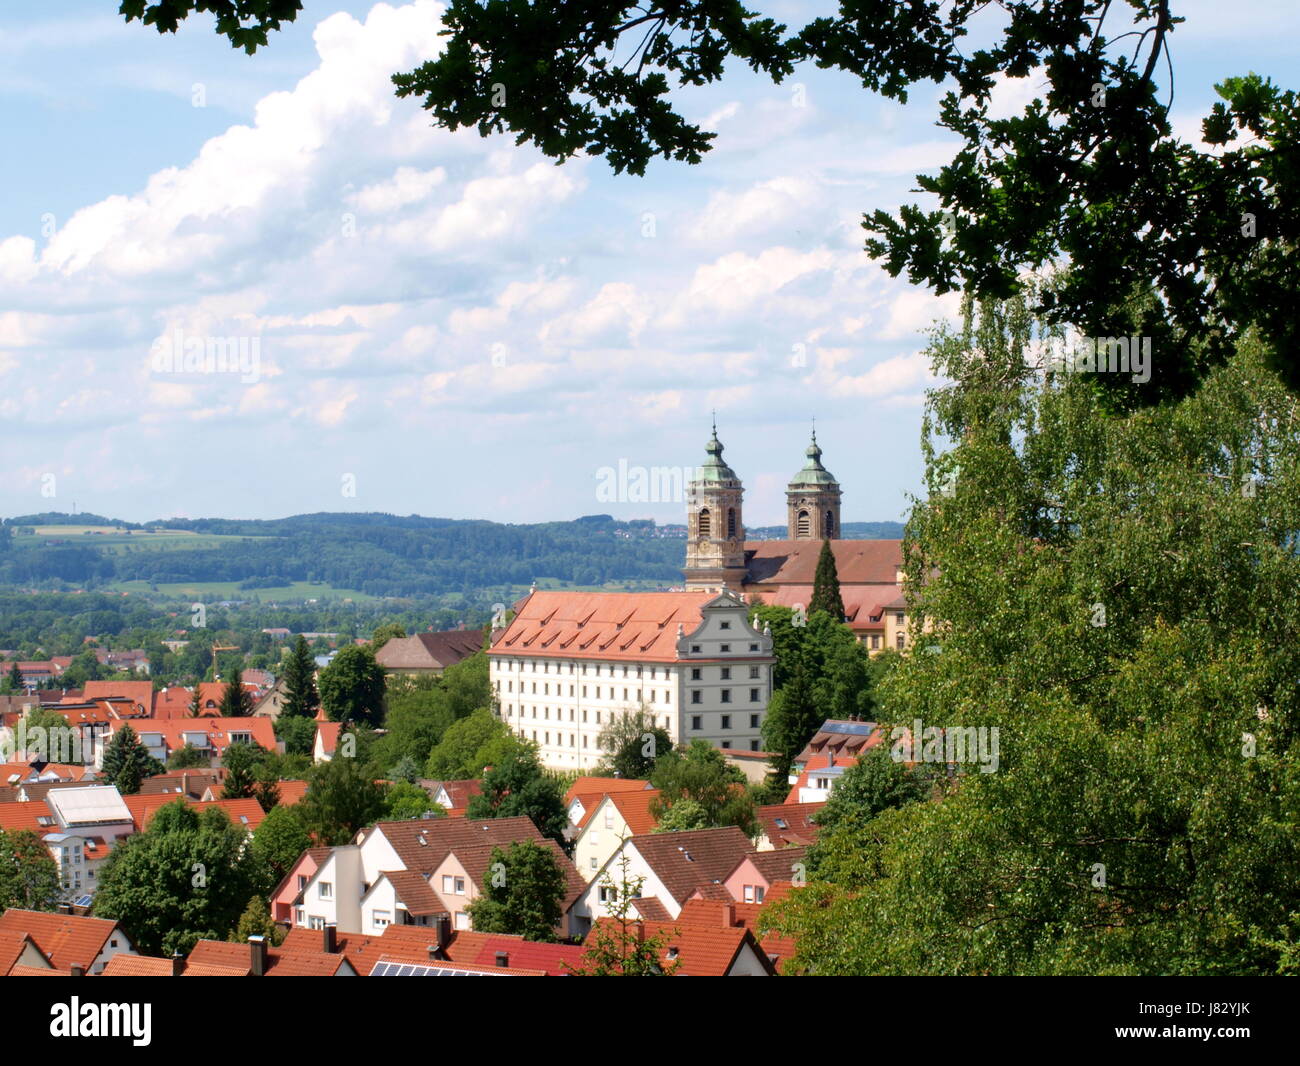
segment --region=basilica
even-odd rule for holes
[[[825,467],[815,433],[805,453],[805,463],[787,485],[787,536],[781,540],[746,540],[743,518],[743,483],[725,460],[715,426],[705,449],[708,456],[688,488],[688,531],[684,576],[686,589],[730,591],[747,601],[805,609],[811,598],[815,571],[823,541],[831,542],[848,623],[861,643],[871,651],[906,647],[906,610],[901,587],[901,541],[841,539],[841,486]]]

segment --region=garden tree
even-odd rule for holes
[[[923,439],[932,496],[915,504],[904,548],[911,614],[933,622],[884,680],[882,720],[999,731],[997,772],[968,766],[943,801],[889,808],[855,834],[858,880],[812,884],[778,906],[779,924],[799,941],[792,969],[822,973],[1268,974],[1294,967],[1300,893],[1300,782],[1295,754],[1300,648],[1294,604],[1300,601],[1300,424],[1296,405],[1251,338],[1188,399],[1127,415],[1106,414],[1096,384],[1079,375],[1046,376],[1025,364],[1036,324],[1016,301],[973,312],[960,330],[938,332],[931,352],[940,378],[954,383],[930,396]]]
[[[408,759],[421,768],[457,717],[442,678],[427,676],[411,678],[397,676],[389,679],[386,699],[385,736],[376,741],[376,757],[394,765]]]
[[[14,737],[14,744],[20,744],[31,756],[57,763],[80,762],[85,752],[81,751],[80,731],[70,727],[66,717],[49,708],[37,706],[26,712],[21,721],[21,729]]]
[[[260,767],[268,752],[255,743],[247,742],[229,743],[221,763],[225,770],[222,794],[222,798],[227,799],[249,798],[253,796],[257,785]]]
[[[366,771],[360,759],[344,757],[336,754],[334,758],[315,767],[310,774],[308,791],[297,807],[305,826],[322,846],[335,846],[347,843],[358,830],[383,817],[386,811],[384,791]]]
[[[300,717],[285,717],[276,718],[273,726],[276,738],[284,743],[286,753],[311,756],[316,732],[316,726],[313,719]]]
[[[844,621],[845,613],[834,555],[829,540],[823,540],[814,576],[814,586],[808,610],[809,615],[819,611],[824,612],[837,621]]]
[[[601,878],[601,885],[610,901],[608,908],[612,913],[608,921],[597,921],[585,939],[581,964],[569,970],[572,976],[669,976],[674,974],[680,965],[679,961],[664,958],[668,937],[663,933],[646,937],[642,922],[632,914],[632,900],[640,898],[645,878],[640,876],[629,876],[630,861],[625,850],[620,850],[618,882],[608,873]]]
[[[297,812],[297,808],[278,806],[268,811],[265,817],[253,832],[251,851],[264,874],[263,887],[268,894],[281,882],[304,851],[311,847],[311,838]]]
[[[385,808],[384,820],[407,820],[419,818],[431,813],[435,816],[441,817],[446,815],[445,809],[433,801],[425,790],[416,784],[401,781],[389,786],[385,794]]]
[[[788,778],[794,759],[804,748],[828,715],[816,698],[806,667],[802,659],[797,662],[785,686],[773,692],[761,728],[764,749],[772,754],[770,774],[773,796],[784,786],[788,793]],[[781,802],[773,797],[772,802]]]
[[[187,709],[189,717],[194,718],[202,717],[202,709],[199,684],[196,682],[193,687],[192,692],[191,699]]]
[[[839,9],[793,29],[753,14],[735,0],[701,0],[647,7],[590,0],[452,0],[441,17],[450,37],[438,57],[394,78],[398,96],[419,99],[439,126],[513,135],[559,161],[581,154],[605,156],[613,170],[642,174],[653,157],[698,164],[716,135],[683,118],[674,90],[721,81],[730,57],[781,83],[805,61],[858,78],[866,91],[904,103],[917,83],[944,84],[937,122],[960,140],[950,164],[916,180],[934,207],[903,205],[895,215],[877,208],[864,222],[868,251],[889,273],[943,292],[961,289],[984,298],[1005,298],[1020,290],[1023,270],[1070,261],[1075,267],[1056,290],[1033,292],[1039,311],[1092,337],[1148,336],[1161,353],[1145,386],[1117,373],[1099,380],[1114,406],[1131,407],[1189,394],[1253,324],[1265,345],[1260,355],[1294,389],[1300,386],[1292,296],[1300,287],[1300,215],[1293,211],[1300,175],[1294,159],[1300,110],[1296,96],[1253,74],[1225,79],[1199,133],[1209,147],[1185,143],[1169,121],[1174,75],[1170,39],[1183,19],[1179,0],[1013,0],[991,10],[983,0],[920,4],[898,0],[840,0]],[[297,0],[125,0],[120,12],[169,33],[193,10],[218,9],[217,32],[251,53],[298,13]],[[996,85],[1031,78],[1033,100],[1005,115],[990,105]]]
[[[420,778],[421,768],[410,756],[403,756],[397,763],[392,766],[388,772],[387,777],[390,781],[397,782],[414,783]]]
[[[7,677],[8,691],[15,693],[22,692],[24,688],[24,684],[23,677],[19,669],[17,660],[11,664]]]
[[[366,723],[373,726],[381,723],[384,711],[385,675],[383,668],[379,666],[369,648],[350,643],[339,650],[330,664],[321,671],[319,685],[321,701],[327,715],[334,721]]]
[[[253,700],[251,694],[244,688],[240,669],[235,668],[230,675],[230,679],[224,689],[220,703],[220,716],[225,717],[245,717],[251,715],[253,710]]]
[[[671,751],[673,747],[671,736],[660,726],[643,703],[638,710],[620,715],[611,715],[611,721],[598,736],[598,746],[607,754],[597,769],[597,776],[618,776],[627,779],[648,779],[659,757]]]
[[[95,916],[120,921],[138,950],[153,955],[187,952],[200,939],[220,939],[235,927],[250,898],[262,890],[265,875],[253,853],[245,827],[233,825],[219,807],[199,811],[178,800],[157,810],[145,831],[119,840],[102,867],[95,902]]]
[[[293,648],[285,661],[283,670],[284,692],[281,709],[281,719],[312,718],[315,714],[320,702],[315,679],[315,661],[304,637],[299,635]]]
[[[122,795],[137,793],[143,779],[165,771],[164,765],[148,753],[129,724],[125,724],[112,737],[105,746],[101,766],[102,779],[115,785]]]
[[[45,911],[54,911],[61,895],[58,867],[38,834],[30,830],[0,830],[0,911],[11,908]]]
[[[252,794],[264,812],[268,812],[279,804],[281,796],[279,785],[279,776],[275,759],[262,761],[256,769]]]
[[[934,774],[924,763],[909,768],[904,761],[893,758],[892,746],[886,741],[859,756],[857,763],[842,774],[821,810],[814,816],[820,831],[806,858],[809,876],[849,884],[861,877],[864,871],[857,845],[860,836],[868,823],[885,810],[928,799],[943,776]]]
[[[459,780],[477,778],[486,766],[499,762],[507,753],[523,744],[506,725],[484,708],[452,724],[431,752],[425,767],[425,777],[437,780]]]
[[[57,680],[60,688],[83,688],[86,681],[99,680],[107,676],[109,671],[99,663],[94,647],[88,647],[76,655]]]
[[[386,623],[375,628],[370,645],[370,650],[376,654],[391,638],[405,638],[407,634],[405,628],[397,623]]]
[[[681,799],[691,799],[704,810],[706,828],[736,825],[752,837],[757,831],[754,802],[741,770],[727,764],[721,751],[696,738],[687,745],[672,750],[658,760],[650,781],[661,793],[650,805],[655,818],[661,818]]]
[[[702,804],[688,797],[678,799],[662,816],[652,832],[658,833],[695,830],[710,828],[708,813]]]
[[[568,843],[563,834],[568,822],[563,786],[557,778],[547,773],[540,764],[535,748],[528,744],[516,744],[482,774],[482,792],[470,798],[467,814],[470,819],[528,816],[540,832],[566,848]]]
[[[287,930],[272,919],[267,901],[260,896],[253,896],[239,919],[238,924],[227,939],[236,943],[246,944],[251,936],[264,936],[270,946],[280,945],[287,934]]]
[[[166,765],[167,770],[207,768],[211,765],[208,756],[188,743],[178,748],[169,755]]]
[[[531,840],[513,842],[506,848],[494,847],[484,879],[484,891],[466,908],[476,932],[518,935],[529,941],[554,942],[563,917],[562,902],[567,892],[566,878],[553,852]]]

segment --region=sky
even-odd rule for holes
[[[0,104],[5,162],[0,212],[0,516],[75,509],[133,521],[173,517],[273,517],[315,511],[379,511],[513,522],[563,520],[594,513],[682,522],[684,502],[639,498],[635,471],[701,464],[714,410],[726,458],[744,482],[747,525],[784,523],[784,486],[802,464],[814,418],[825,464],[843,485],[843,521],[901,520],[921,487],[920,424],[929,377],[925,335],[958,305],[886,274],[862,251],[861,215],[915,201],[915,175],[949,161],[956,139],[934,125],[939,87],[918,85],[905,107],[870,95],[848,76],[803,67],[780,87],[737,67],[721,84],[678,92],[679,108],[719,136],[700,166],[654,161],[644,177],[615,175],[599,157],[555,164],[509,138],[434,129],[417,101],[396,99],[389,78],[439,54],[440,4],[305,3],[305,12],[252,58],[231,48],[200,15],[169,36],[117,16],[117,0],[66,0],[57,5],[0,6]],[[1254,70],[1290,88],[1300,9],[1292,0],[1254,0],[1248,7],[1198,0],[1176,6],[1189,20],[1173,34],[1175,127],[1192,138],[1221,78]],[[824,6],[767,1],[750,7],[797,26]],[[231,355],[231,368],[196,374],[183,356],[197,345]],[[998,108],[1017,109],[1042,81],[1033,77],[999,86]]]

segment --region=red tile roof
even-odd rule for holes
[[[265,976],[336,976],[341,968],[349,965],[343,954],[327,954],[320,950],[302,951],[268,946]],[[191,964],[219,966],[249,972],[252,967],[251,946],[247,943],[232,943],[208,940],[200,940],[191,951],[187,963],[187,974]]]
[[[29,934],[22,932],[0,931],[0,975],[7,975],[15,965],[19,965],[19,960],[29,946],[33,948],[44,957],[43,953]]]
[[[688,635],[702,623],[702,607],[718,595],[708,591],[621,593],[536,591],[517,604],[515,617],[494,642],[488,654],[494,657],[517,655],[571,659],[596,658],[624,661],[671,662],[678,660],[677,629],[680,624]]]
[[[167,958],[119,954],[111,958],[102,973],[103,976],[171,976],[173,971],[172,961]]]
[[[152,681],[142,681],[110,679],[97,681],[86,681],[83,690],[83,698],[88,701],[99,698],[119,696],[128,698],[147,716],[153,714],[154,695]]]
[[[790,803],[760,806],[756,811],[756,816],[767,838],[777,848],[792,845],[808,845],[816,841],[818,827],[812,818],[825,806],[824,802],[814,803]]]
[[[681,921],[670,922],[645,921],[632,923],[638,934],[645,938],[664,937],[665,943],[659,959],[666,966],[676,961],[675,976],[725,976],[746,947],[753,951],[764,967],[774,974],[774,968],[749,930],[743,928]],[[596,926],[614,927],[619,920],[611,918],[599,918]]]
[[[79,965],[88,971],[111,937],[121,937],[120,947],[128,944],[115,921],[76,915],[39,912],[11,908],[0,915],[0,932],[28,934],[57,969],[70,969],[72,965]]]
[[[823,541],[813,539],[796,540],[749,541],[744,545],[748,574],[746,585],[789,584],[812,586]],[[841,587],[856,585],[896,585],[898,567],[902,566],[902,540],[831,540],[831,546]]]
[[[625,792],[636,792],[650,788],[649,782],[645,780],[610,777],[579,776],[569,787],[565,794],[565,805],[571,804],[575,797],[591,795],[597,796]]]
[[[388,670],[441,670],[460,662],[482,649],[484,636],[477,630],[453,630],[430,633],[420,633],[404,638],[392,638],[375,654],[378,664]]]
[[[751,841],[738,827],[729,827],[636,836],[628,842],[642,856],[677,903],[684,903],[700,885],[724,881],[742,857],[755,851]]]

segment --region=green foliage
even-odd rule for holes
[[[113,783],[123,795],[136,794],[144,778],[166,771],[164,765],[149,754],[130,725],[125,723],[113,736],[104,749],[101,772],[104,780]]]
[[[397,623],[385,623],[375,629],[370,644],[371,651],[377,653],[391,638],[405,638],[407,634],[405,628]]]
[[[271,946],[280,945],[287,934],[286,930],[272,919],[267,901],[259,896],[253,896],[249,901],[247,906],[241,915],[237,926],[228,939],[237,943],[246,944],[250,936],[263,936]]]
[[[262,889],[265,875],[248,844],[247,831],[232,824],[220,809],[212,808],[199,812],[179,800],[157,810],[146,831],[120,840],[102,866],[94,908],[95,915],[120,921],[139,952],[158,956],[187,951],[200,939],[220,939],[236,926],[251,897]]]
[[[252,696],[243,686],[241,672],[237,667],[232,673],[230,679],[224,688],[220,704],[220,716],[225,717],[242,717],[251,716],[253,709],[253,701]]]
[[[61,897],[58,867],[39,835],[31,830],[0,830],[0,912],[9,908],[48,911],[54,910]]]
[[[821,611],[838,621],[843,621],[845,616],[835,559],[829,540],[823,540],[815,572],[813,590],[808,611],[809,615]]]
[[[433,801],[425,790],[416,784],[405,782],[399,782],[388,787],[385,797],[386,811],[384,816],[386,820],[407,820],[419,818],[431,813],[438,817],[445,816],[445,809]]]
[[[608,753],[596,771],[599,776],[618,776],[631,780],[648,779],[660,757],[672,750],[673,744],[671,737],[664,729],[656,724],[655,717],[643,706],[637,711],[616,716],[611,715],[611,720],[598,737],[599,747]]]
[[[284,688],[280,720],[310,718],[314,717],[320,701],[315,679],[315,662],[304,637],[299,635],[292,650],[285,661],[283,674]]]
[[[313,719],[300,717],[282,717],[275,720],[273,728],[277,739],[285,744],[285,753],[309,756],[313,755],[313,748],[316,731],[316,725]]]
[[[758,829],[755,813],[755,804],[740,770],[726,763],[722,752],[703,741],[696,739],[660,758],[650,779],[653,786],[660,790],[660,796],[652,802],[652,812],[661,820],[680,800],[690,799],[704,811],[704,828],[734,825],[753,837]]]
[[[1293,751],[1300,667],[1294,605],[1300,601],[1300,429],[1294,400],[1249,341],[1188,400],[1120,417],[1108,414],[1087,380],[1043,378],[1025,367],[1033,319],[1015,303],[981,308],[958,333],[939,332],[932,350],[938,375],[955,383],[931,396],[924,441],[932,486],[959,468],[953,490],[916,503],[904,553],[912,612],[933,623],[884,680],[882,698],[889,722],[999,729],[997,772],[966,767],[942,802],[914,803],[884,811],[841,842],[846,861],[831,867],[837,879],[795,893],[778,922],[800,941],[794,968],[824,974],[1274,974],[1294,965],[1294,915],[1300,911],[1300,777]],[[845,884],[849,847],[857,852],[857,877]]]
[[[507,848],[494,847],[485,879],[484,892],[467,907],[475,932],[519,935],[530,941],[553,942],[563,917],[561,905],[567,891],[566,879],[554,853],[532,841],[516,841]]]
[[[414,783],[420,778],[421,767],[410,756],[404,756],[387,772],[387,779],[394,782]]]
[[[664,813],[653,831],[657,833],[695,830],[711,828],[709,814],[702,804],[688,797],[684,797],[679,799]]]
[[[478,778],[485,767],[499,762],[507,753],[523,744],[509,729],[487,709],[481,709],[449,726],[440,741],[431,751],[425,767],[425,777],[437,780],[460,780]]]
[[[223,783],[222,798],[227,799],[249,798],[253,796],[258,782],[260,769],[269,752],[254,743],[232,743],[227,748],[222,761],[226,773]]]
[[[320,764],[312,770],[307,794],[297,806],[303,823],[322,845],[333,846],[348,843],[358,830],[383,817],[386,811],[384,791],[365,770],[360,759],[337,755],[331,760]]]
[[[563,788],[558,780],[544,771],[534,748],[527,744],[516,743],[482,775],[482,792],[470,798],[467,816],[473,819],[523,816],[530,818],[541,833],[567,848],[568,844],[563,835],[568,820]]]
[[[312,846],[311,838],[295,807],[278,806],[271,809],[253,832],[251,851],[259,867],[264,873],[263,887],[266,893],[271,892],[289,872],[303,852]]]
[[[185,744],[173,751],[167,759],[166,768],[169,770],[209,768],[210,760],[208,756],[191,745]]]
[[[385,681],[384,670],[376,662],[369,648],[353,644],[349,644],[340,649],[330,664],[321,671],[319,681],[321,700],[327,715],[334,721],[364,723],[377,726],[383,720]]]

